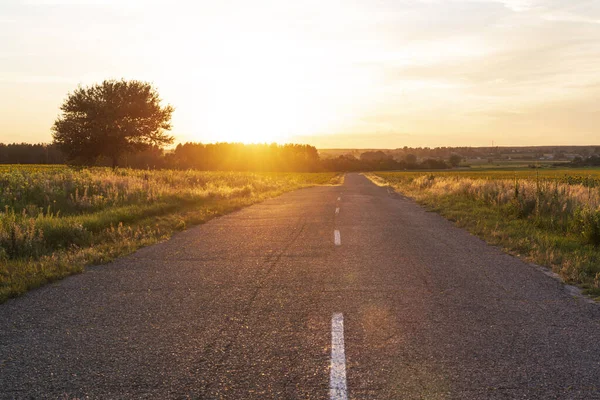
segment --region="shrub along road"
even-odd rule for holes
[[[169,241],[143,249],[130,256],[42,288],[0,305],[0,398],[8,398],[250,398],[294,398],[463,399],[527,398],[600,399],[600,309],[581,298],[571,296],[563,285],[534,268],[490,246],[437,215],[352,173],[343,186],[317,187],[285,194],[178,234]]]

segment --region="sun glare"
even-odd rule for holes
[[[185,140],[207,142],[241,142],[245,143],[286,142],[297,136],[317,134],[339,130],[364,104],[366,98],[364,91],[374,86],[368,71],[347,62],[339,52],[332,54],[306,38],[294,38],[292,33],[282,33],[281,37],[254,32],[247,34],[242,26],[234,30],[229,27],[209,27],[211,37],[219,37],[219,42],[202,42],[202,53],[192,54],[188,51],[192,45],[189,41],[170,45],[177,58],[182,60],[179,73],[173,77],[171,61],[166,60],[162,66],[163,81],[174,83],[168,94],[178,109],[188,116],[185,121],[177,121],[180,128],[185,127]]]
[[[213,75],[208,94],[210,100],[206,105],[206,115],[197,122],[195,129],[199,136],[208,136],[210,141],[232,141],[248,143],[265,142],[283,142],[295,135],[302,135],[325,131],[333,126],[343,113],[343,105],[338,95],[340,88],[336,87],[340,83],[328,78],[325,73],[318,73],[302,66],[284,65],[274,57],[262,57],[261,61],[241,67],[227,67],[221,69]]]

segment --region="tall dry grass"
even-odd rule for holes
[[[460,176],[437,177],[433,175],[422,175],[407,183],[413,187],[425,191],[434,196],[462,196],[494,206],[501,207],[506,207],[518,218],[526,218],[540,226],[557,231],[581,234],[586,244],[600,245],[600,187],[595,187],[579,183],[575,184],[563,183],[562,179],[551,179],[547,178],[535,179],[484,179],[464,178]]]
[[[296,183],[309,182],[308,176],[319,176],[319,174],[289,174],[185,171],[166,170],[152,171],[125,169],[94,168],[79,170],[67,168],[21,167],[0,169],[0,210],[7,206],[18,212],[25,210],[31,215],[46,213],[74,214],[93,211],[111,207],[142,203],[152,203],[171,197],[187,200],[205,199],[210,197],[221,198],[271,190],[280,187],[282,183]]]
[[[82,270],[83,265],[107,260],[107,254],[118,255],[169,236],[171,232],[185,228],[189,224],[201,223],[212,217],[294,189],[319,184],[335,183],[336,173],[265,173],[178,171],[168,170],[150,171],[126,169],[91,168],[78,170],[65,167],[21,166],[0,167],[0,301],[43,283]]]
[[[504,171],[499,173],[489,172],[484,175],[457,172],[437,174],[429,173],[376,173],[376,178],[438,211],[491,242],[497,243],[536,262],[551,267],[568,281],[582,285],[589,293],[600,294],[600,181],[594,177],[569,176],[562,173],[551,176],[525,178],[516,174],[512,179],[507,177],[508,173]]]

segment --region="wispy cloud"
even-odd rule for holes
[[[21,84],[75,84],[81,83],[76,78],[60,76],[41,76],[27,75],[29,76],[5,77],[0,77],[0,83]]]
[[[541,17],[547,21],[568,22],[579,23],[583,23],[600,24],[600,19],[592,18],[579,15],[575,15],[567,13],[558,13],[554,14],[550,13],[551,14],[546,14]]]

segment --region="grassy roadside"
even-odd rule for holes
[[[230,173],[187,171],[114,171],[103,169],[76,171],[58,168],[52,169],[14,168],[0,171],[0,203],[5,211],[0,213],[0,303],[34,288],[84,270],[85,266],[105,263],[143,247],[168,239],[175,232],[292,190],[317,185],[339,184],[344,176],[332,173]]]
[[[566,282],[581,287],[584,293],[594,297],[600,296],[600,192],[591,179],[584,180],[562,176],[544,180],[523,177],[508,179],[502,175],[489,174],[485,177],[473,177],[459,172],[440,174],[425,173],[380,172],[366,175],[378,185],[388,185],[492,244],[501,246],[508,252],[531,262],[549,267]]]

